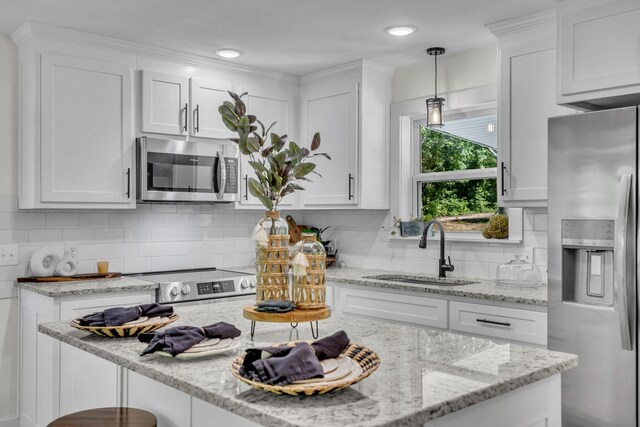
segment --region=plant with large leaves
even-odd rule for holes
[[[316,170],[316,164],[309,160],[320,155],[330,160],[329,154],[316,152],[320,146],[320,134],[315,132],[309,148],[301,147],[293,141],[289,141],[287,146],[287,135],[280,135],[270,132],[276,122],[267,127],[254,115],[247,114],[246,106],[242,99],[247,93],[240,95],[229,92],[233,102],[225,100],[218,110],[226,127],[232,131],[237,133],[238,137],[230,140],[238,144],[241,154],[249,156],[249,165],[255,170],[256,178],[249,178],[248,183],[249,192],[259,200],[270,211],[275,211],[284,196],[303,189],[296,181],[311,181],[307,176],[312,173],[321,176]]]

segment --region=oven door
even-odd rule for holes
[[[156,139],[141,137],[138,141],[138,192],[141,201],[154,202],[231,202],[237,199],[237,189],[238,161],[237,157],[224,157],[226,145],[207,142],[200,142]]]

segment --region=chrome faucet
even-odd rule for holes
[[[438,277],[445,278],[446,276],[446,271],[454,271],[454,267],[451,263],[450,257],[448,257],[448,263],[445,259],[445,235],[444,228],[439,220],[429,220],[426,224],[423,230],[421,239],[418,246],[424,250],[427,246],[427,234],[429,229],[433,224],[437,224],[439,226],[440,236],[440,254],[438,267],[439,269],[439,273]]]

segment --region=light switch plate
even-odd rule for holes
[[[18,257],[19,249],[18,245],[0,245],[0,266],[4,266],[17,265],[19,260]]]
[[[527,262],[532,263],[534,262],[534,254],[533,247],[524,247],[523,252],[523,257]]]

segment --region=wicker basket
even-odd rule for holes
[[[268,246],[257,248],[256,253],[257,284],[256,289],[256,301],[275,300],[289,300],[289,251],[288,244],[290,236],[288,235],[270,235]]]
[[[325,273],[326,269],[326,253],[316,255],[306,255],[309,265],[306,276],[294,277],[293,288],[293,300],[296,304],[296,307],[300,309],[316,309],[325,307],[326,303]]]
[[[133,337],[139,334],[157,330],[179,319],[178,314],[174,313],[167,317],[163,317],[161,321],[155,321],[152,323],[142,323],[130,325],[112,326],[113,327],[101,326],[84,326],[79,323],[79,319],[75,319],[71,321],[70,326],[83,331],[88,332],[105,337]]]
[[[381,362],[379,356],[373,351],[361,345],[351,343],[342,354],[354,360],[362,369],[362,373],[355,378],[346,378],[342,380],[337,380],[330,383],[311,384],[291,384],[284,386],[274,386],[247,379],[240,374],[239,370],[242,365],[245,355],[238,356],[232,363],[230,370],[233,376],[257,389],[280,394],[307,396],[324,394],[344,389],[366,378],[379,368]],[[294,341],[288,345],[295,345]]]

